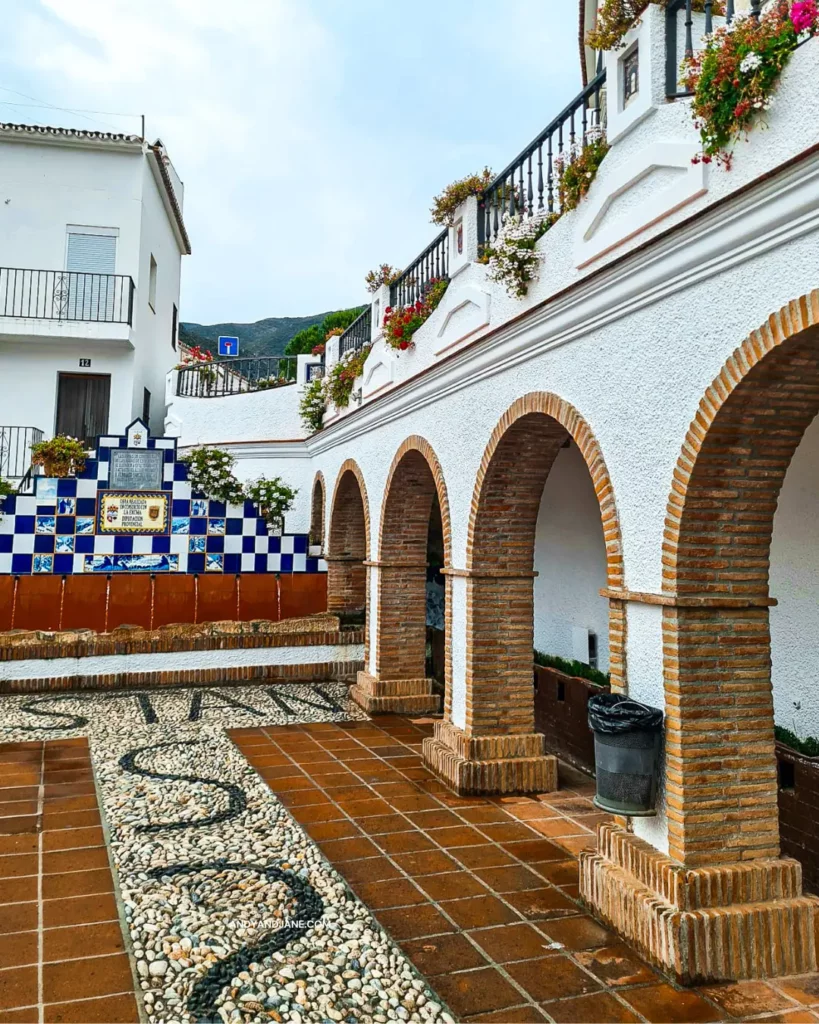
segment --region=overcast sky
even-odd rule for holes
[[[367,270],[384,261],[401,266],[415,257],[439,231],[429,221],[430,198],[450,181],[488,165],[498,172],[580,90],[576,0],[216,0],[3,0],[3,29],[0,35],[0,120],[139,132],[139,116],[69,113],[33,104],[146,116],[148,138],[161,137],[185,185],[185,216],[194,252],[183,260],[182,319],[204,323],[312,313],[356,304],[365,298],[363,279]]]

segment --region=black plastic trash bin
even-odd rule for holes
[[[631,699],[624,694],[604,693],[590,698],[588,702],[588,723],[594,734],[597,792],[594,802],[597,807],[611,813],[633,816],[654,816],[657,789],[663,716],[662,710],[645,705]]]

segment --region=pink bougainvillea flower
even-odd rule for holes
[[[816,0],[795,0],[790,11],[790,15],[793,26],[798,33],[809,31],[819,28],[819,11]]]

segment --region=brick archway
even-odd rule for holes
[[[768,571],[774,514],[787,467],[809,423],[819,411],[819,289],[779,310],[735,350],[706,392],[682,445],[667,506],[663,551],[663,595],[653,595],[662,608],[665,691],[665,746],[668,855],[615,825],[603,824],[598,829],[598,851],[581,853],[580,892],[598,916],[683,981],[758,978],[816,970],[815,901],[802,895],[801,867],[795,860],[780,858],[770,664]]]
[[[340,467],[334,488],[329,527],[326,559],[328,564],[328,610],[332,612],[357,613],[365,609],[367,602],[366,571],[365,563],[369,557],[370,515],[366,488],[360,468],[354,460],[348,459]]]
[[[466,569],[470,574],[467,611],[472,633],[467,645],[467,685],[472,694],[467,703],[466,729],[476,733],[493,732],[500,728],[510,732],[531,733],[534,729],[531,672],[533,637],[533,572],[536,524],[545,482],[562,444],[575,442],[587,465],[598,500],[606,548],[608,587],[622,587],[623,573],[620,528],[611,481],[600,447],[588,424],[573,406],[551,393],[534,392],[519,399],[504,414],[494,430],[481,461],[474,488],[467,541]],[[622,682],[622,668],[617,656],[622,644],[619,634],[612,638],[612,673]]]
[[[558,452],[567,441],[575,442],[587,465],[598,499],[606,549],[608,585],[621,588],[623,576],[620,528],[611,481],[601,450],[588,424],[573,406],[553,394],[535,391],[514,402],[497,423],[483,456],[474,487],[468,532],[465,570],[454,570],[466,578],[465,708],[462,728],[447,720],[436,728],[435,738],[425,744],[425,758],[438,772],[462,791],[502,791],[550,789],[556,785],[556,759],[544,755],[543,736],[535,732],[532,666],[534,621],[533,572],[536,526],[544,486]],[[620,601],[612,603],[610,614],[611,667],[614,684],[623,686],[623,609]]]
[[[352,695],[367,711],[419,712],[437,710],[440,700],[432,691],[431,681],[426,678],[426,583],[430,518],[436,498],[440,509],[445,566],[451,563],[451,524],[447,491],[439,460],[427,440],[414,434],[401,444],[392,461],[384,488],[377,560],[371,564],[377,573],[377,602],[374,673],[362,672]],[[447,677],[449,672],[449,658],[447,654]]]
[[[449,504],[445,482],[438,458],[429,443],[423,437],[411,436],[401,444],[391,464],[384,492],[379,539],[378,634],[376,648],[376,669],[378,675],[396,679],[423,679],[425,675],[426,619],[426,576],[428,531],[433,503],[436,497],[440,508],[443,533],[445,567],[451,566],[451,530]]]
[[[704,395],[683,443],[667,507],[663,553],[663,590],[670,598],[663,617],[669,846],[670,855],[686,865],[776,857],[779,853],[777,794],[770,665],[769,564],[774,515],[787,468],[807,427],[819,411],[819,293],[819,289],[776,312],[738,347]]]
[[[322,472],[318,471],[315,478],[312,492],[310,529],[309,538],[311,545],[323,546],[325,527],[325,480]]]

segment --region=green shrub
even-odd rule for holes
[[[574,660],[568,660],[557,656],[534,650],[534,663],[541,666],[555,669],[569,675],[583,678],[598,686],[605,687],[610,686],[610,674],[605,674],[587,664]]]
[[[320,324],[314,325],[299,332],[290,340],[284,350],[284,355],[310,354],[314,347],[325,343],[328,333],[337,328],[344,330],[360,315],[365,307],[356,307],[351,309],[343,310],[328,314]]]
[[[801,740],[795,733],[781,726],[775,726],[775,736],[776,740],[785,746],[807,757],[819,757],[819,739],[811,736]]]

